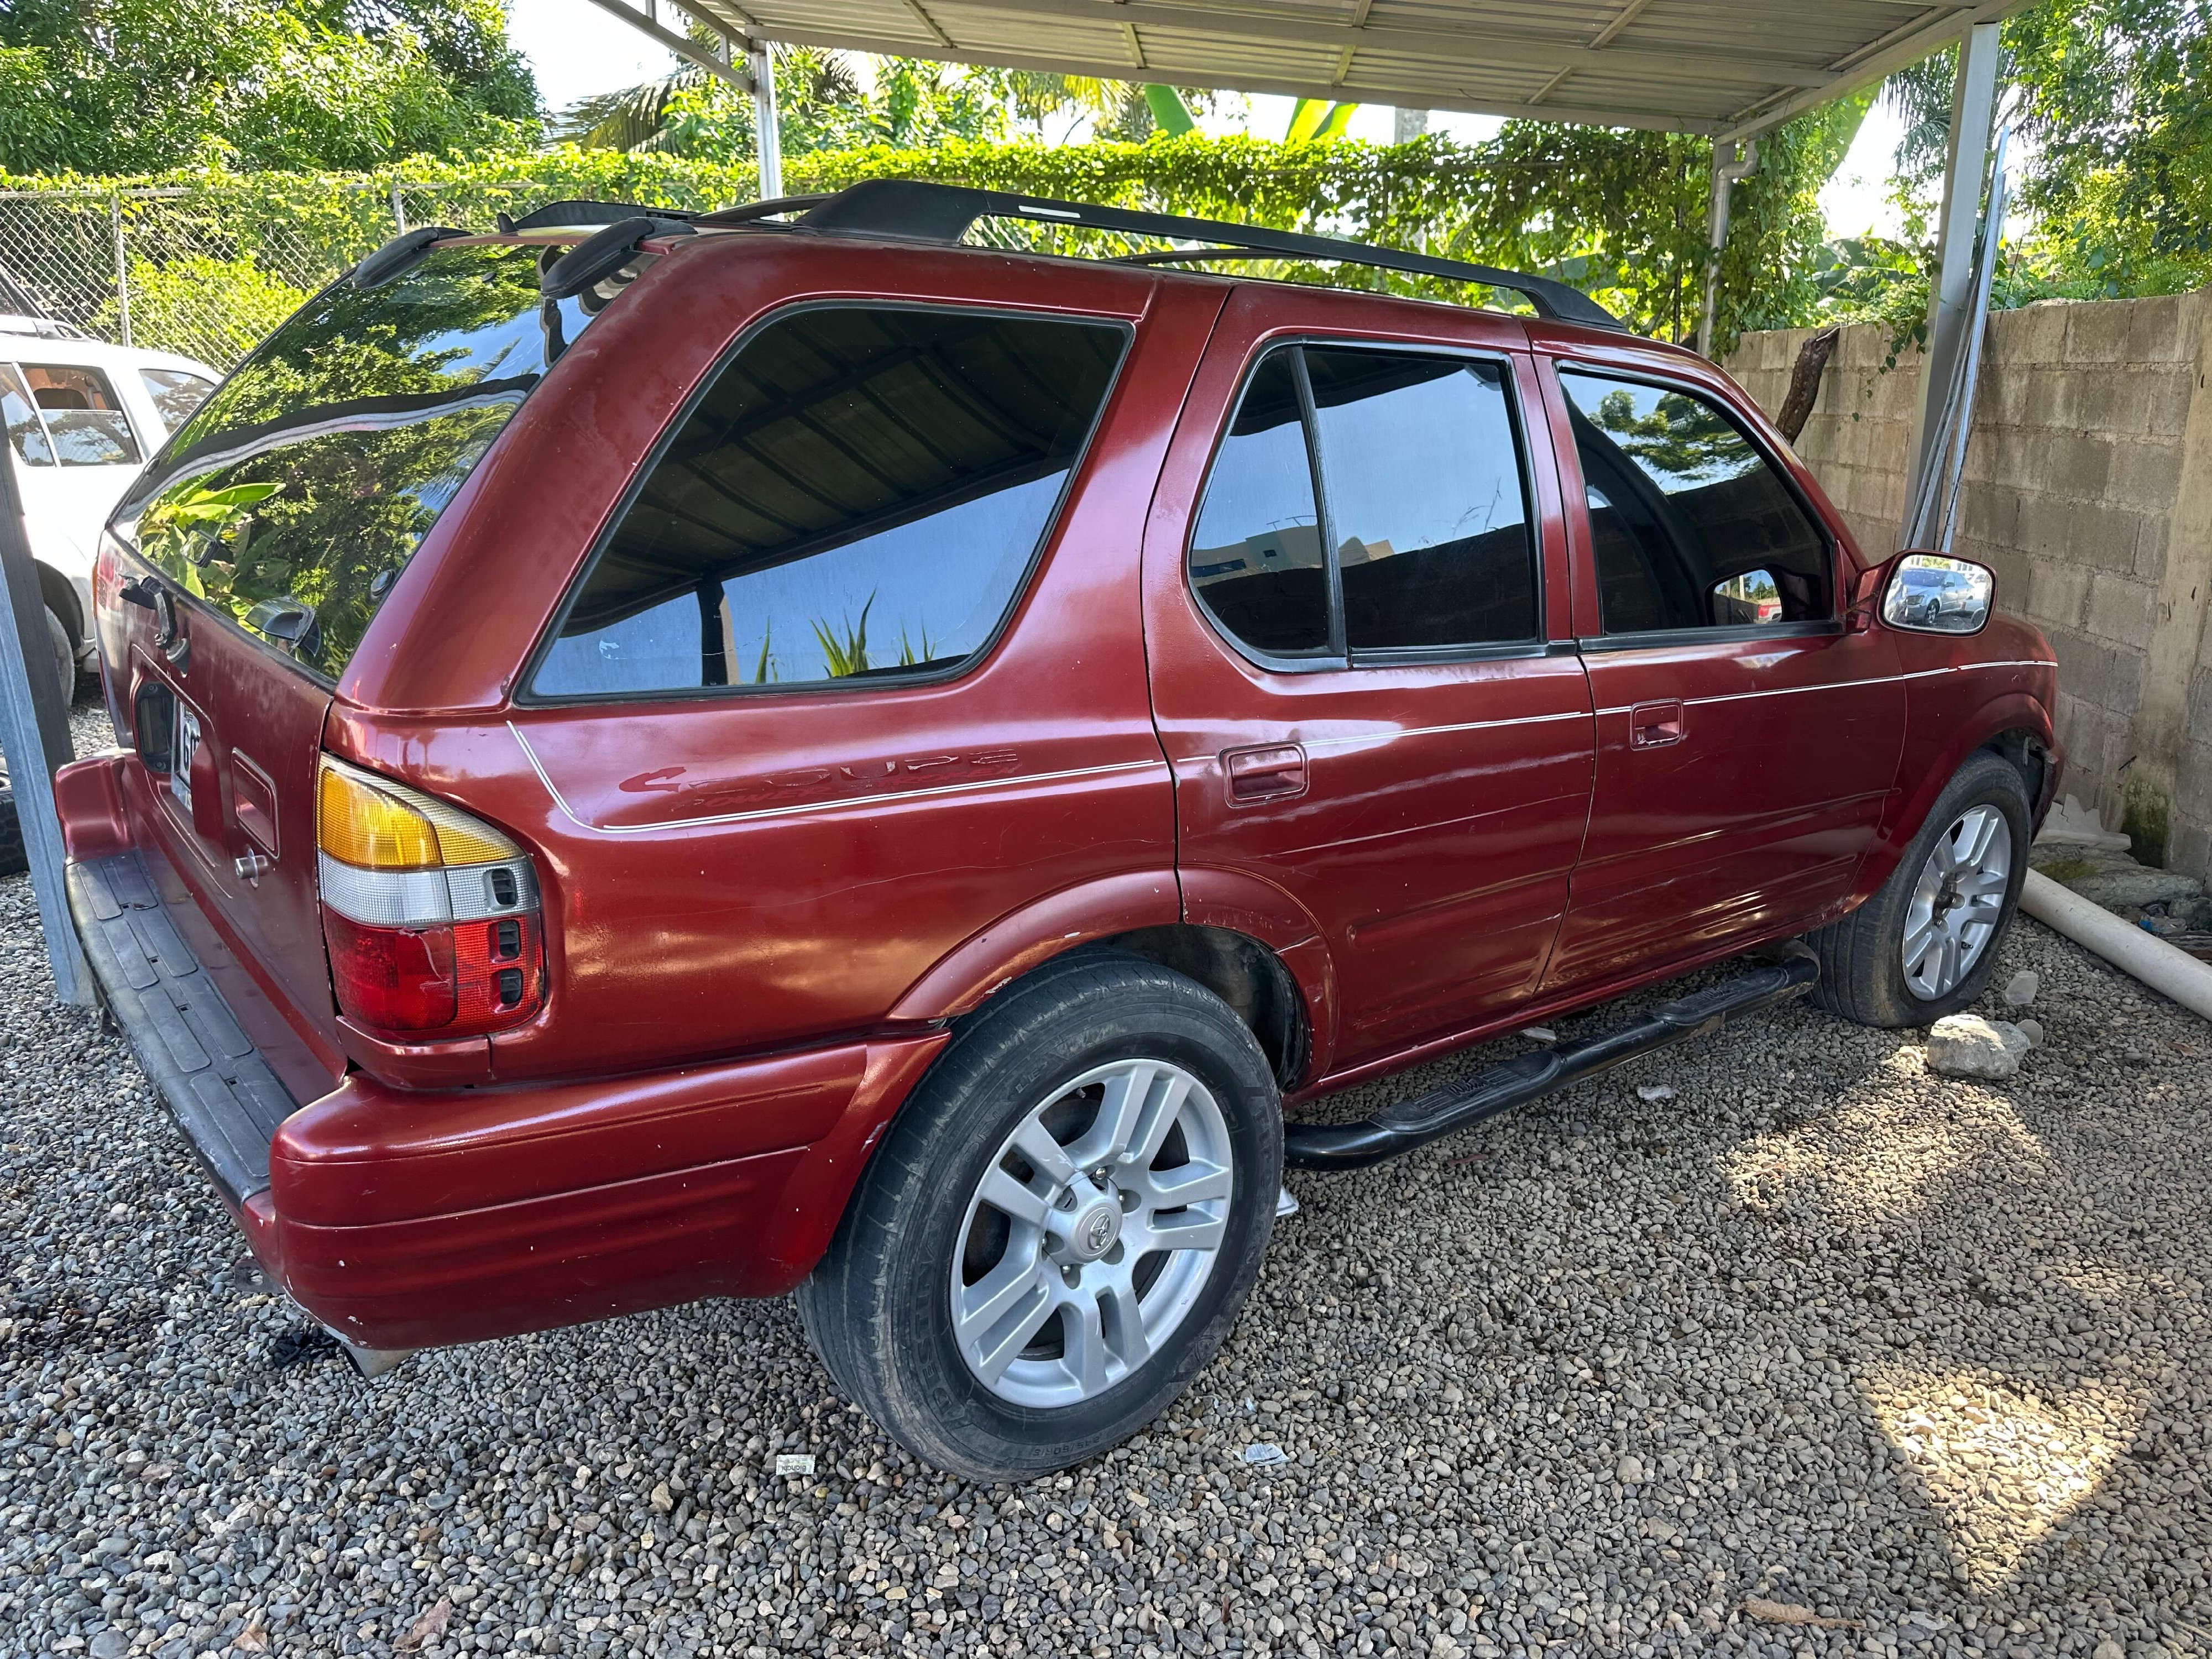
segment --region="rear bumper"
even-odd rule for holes
[[[67,882],[76,926],[110,1010],[264,1267],[313,1316],[364,1348],[412,1348],[514,1334],[717,1295],[780,1295],[806,1276],[826,1246],[860,1170],[892,1113],[949,1036],[939,1030],[729,1063],[588,1082],[422,1092],[394,1090],[355,1072],[323,1098],[298,1103],[258,1053],[219,987],[171,921],[150,854],[131,849],[71,862]],[[249,982],[233,979],[230,995],[255,995]]]

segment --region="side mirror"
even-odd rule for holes
[[[1993,608],[1995,575],[1985,565],[1933,552],[1906,552],[1891,561],[1882,593],[1881,613],[1886,625],[1911,631],[1956,635],[1975,635],[1986,625]]]

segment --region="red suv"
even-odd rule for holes
[[[1630,335],[1583,295],[1545,280],[1348,244],[943,186],[886,183],[698,217],[566,203],[489,235],[429,228],[389,243],[288,321],[175,434],[114,516],[94,579],[104,684],[120,744],[60,776],[76,921],[107,1000],[271,1277],[367,1359],[714,1296],[796,1295],[833,1376],[917,1456],[968,1475],[1023,1476],[1081,1460],[1151,1419],[1218,1345],[1251,1286],[1276,1215],[1281,1167],[1370,1162],[1745,1010],[1802,992],[1873,1024],[1923,1024],[1983,992],[2058,772],[2051,653],[1963,560],[1869,558],[1759,412],[1705,361]],[[1284,1107],[1763,946],[1769,959],[1595,1037],[1522,1054],[1359,1125],[1285,1123]],[[1534,316],[1173,268],[1242,258],[1279,273],[1317,259],[1518,291]],[[1948,571],[1940,617],[1888,579],[1905,565]],[[1088,258],[972,245],[982,234],[1090,250]]]

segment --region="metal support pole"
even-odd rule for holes
[[[1953,548],[1961,493],[1961,483],[1971,434],[1974,401],[1996,261],[2001,246],[2008,194],[2004,167],[2008,132],[2001,129],[1996,136],[1991,168],[1989,202],[1972,294],[1966,345],[1954,396],[1954,413],[1942,464],[1942,527],[1936,545],[1947,555]]]
[[[118,191],[111,191],[111,228],[121,344],[128,347],[133,344],[126,255]]]
[[[757,38],[747,42],[747,59],[754,98],[758,178],[757,199],[772,201],[783,194],[780,137],[775,86],[772,45]]]
[[[404,234],[409,228],[407,222],[401,180],[396,176],[392,183],[390,195],[396,234]]]
[[[1997,90],[2000,25],[1974,24],[1960,45],[1938,233],[1938,267],[1931,289],[1917,407],[1910,445],[1906,517],[1900,529],[1899,547],[1929,546],[1940,532],[1941,493],[1928,488],[1934,470],[1941,465],[1946,411],[1967,349],[1975,282],[1973,250]]]
[[[1729,228],[1733,185],[1753,172],[1756,166],[1756,139],[1744,141],[1741,147],[1734,141],[1720,141],[1713,147],[1711,192],[1708,224],[1708,251],[1695,346],[1700,354],[1711,356],[1722,258]]]
[[[3,574],[7,616],[0,618],[0,745],[9,760],[9,776],[58,999],[64,1003],[90,1006],[93,983],[70,919],[64,883],[64,854],[52,793],[52,772],[73,757],[66,711],[52,670],[52,654],[42,598],[11,458],[0,450],[0,574]]]

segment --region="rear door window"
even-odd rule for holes
[[[405,564],[556,356],[597,313],[574,298],[541,306],[538,247],[482,244],[434,247],[399,276],[367,291],[342,280],[310,301],[195,410],[117,514],[116,532],[185,590],[327,679],[338,677]],[[283,635],[264,634],[256,623],[283,617]]]
[[[1254,655],[1320,665],[1480,653],[1532,642],[1538,634],[1536,555],[1521,447],[1504,366],[1495,361],[1430,353],[1316,345],[1275,348],[1256,366],[1212,465],[1187,556],[1191,587],[1219,629]]]
[[[42,416],[58,463],[64,466],[137,465],[143,459],[141,450],[113,386],[105,372],[93,366],[21,364],[22,376]]]
[[[797,310],[762,327],[718,374],[656,459],[584,576],[536,671],[532,690],[540,696],[623,696],[726,688],[792,687],[957,672],[994,638],[1042,543],[1102,407],[1129,336],[1122,325],[915,307],[836,306]]]
[[[1612,635],[1824,621],[1834,614],[1828,539],[1781,476],[1732,419],[1708,399],[1685,390],[1564,368],[1559,377],[1567,397],[1584,483],[1604,633]]]
[[[1346,642],[1352,653],[1490,645],[1531,639],[1536,630],[1535,555],[1519,453],[1500,363],[1373,351],[1308,349],[1305,356],[1313,389],[1324,497],[1340,572]]]

